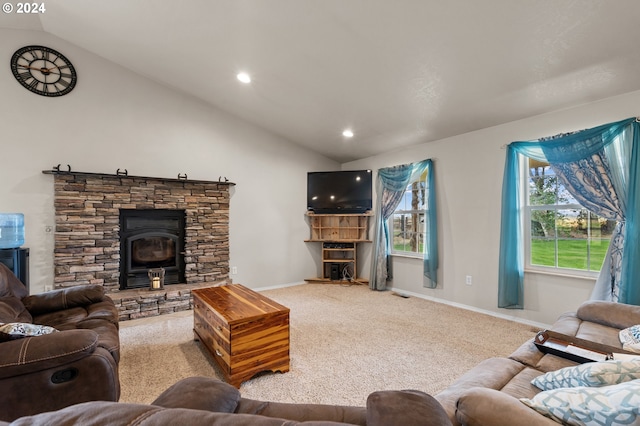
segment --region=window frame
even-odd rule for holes
[[[401,205],[399,204],[387,220],[387,224],[390,235],[390,247],[391,245],[390,255],[394,256],[421,259],[421,261],[424,257],[424,248],[427,242],[427,231],[426,220],[429,209],[428,202],[428,193],[429,189],[427,186],[427,174],[426,171],[416,179],[409,182],[405,189],[403,194],[409,191],[412,191],[411,186],[416,182],[422,183],[425,189],[424,198],[424,209],[412,210],[406,210],[400,209]],[[396,250],[393,243],[394,217],[399,214],[411,215],[415,213],[424,217],[423,233],[416,233],[423,236],[421,242],[423,247],[423,251],[406,251]],[[419,239],[419,246],[420,244],[420,237]]]
[[[585,210],[591,214],[591,212],[583,206],[578,203],[574,204],[560,204],[530,205],[529,176],[529,162],[530,158],[520,154],[520,160],[521,174],[524,178],[521,183],[521,192],[523,211],[520,216],[522,220],[521,225],[523,231],[524,257],[524,272],[533,272],[561,276],[571,276],[583,278],[591,278],[596,279],[601,271],[597,270],[578,269],[558,266],[557,233],[555,239],[556,244],[555,259],[556,266],[537,265],[532,263],[532,255],[531,216],[532,211],[537,210]],[[589,236],[591,231],[589,227]],[[592,260],[589,257],[588,262]]]

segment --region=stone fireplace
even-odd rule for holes
[[[190,289],[229,281],[229,206],[231,182],[215,182],[74,172],[64,172],[55,170],[42,172],[54,175],[55,235],[54,261],[55,273],[54,283],[56,288],[90,284],[100,284],[119,306],[121,319],[130,319],[191,308]],[[145,268],[166,263],[169,270],[172,256],[182,271],[170,272],[172,283],[162,292],[149,291]],[[149,229],[139,221],[139,213],[148,213],[156,219],[166,213],[174,218],[154,220],[167,223],[183,219],[182,231]],[[128,277],[122,277],[123,266],[131,266],[138,275],[132,281],[132,285],[121,285]],[[123,244],[139,249],[134,258],[123,252]],[[124,227],[121,216],[132,215],[131,224]]]

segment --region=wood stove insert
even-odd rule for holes
[[[133,210],[121,209],[120,214],[120,290],[149,287],[148,270],[155,268],[164,268],[165,272],[164,284],[176,284],[185,282],[184,242],[185,238],[185,211],[156,209],[151,210],[137,209]]]

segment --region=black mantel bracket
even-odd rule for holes
[[[135,178],[142,179],[155,179],[164,181],[179,182],[202,183],[214,183],[222,185],[230,185],[235,186],[235,182],[231,182],[225,177],[220,177],[218,181],[198,180],[187,180],[186,174],[182,177],[174,178],[167,178],[143,176],[136,176],[125,174],[118,169],[117,174],[112,174],[89,172],[71,171],[71,167],[68,166],[69,171],[61,170],[59,165],[51,170],[43,170],[42,174],[61,175],[78,175],[100,177],[128,178],[129,179]]]

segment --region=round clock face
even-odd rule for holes
[[[67,94],[75,87],[77,80],[77,74],[72,64],[65,56],[53,49],[47,47],[34,45],[21,48],[14,53],[11,59],[11,68],[14,76],[24,87],[33,92],[40,95],[53,97]]]

